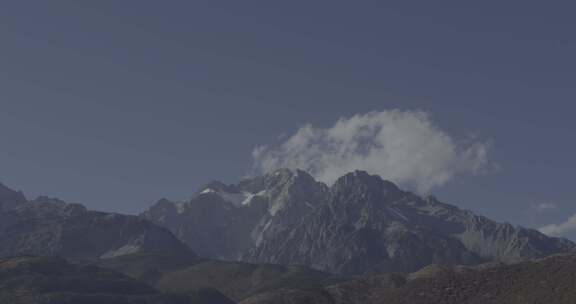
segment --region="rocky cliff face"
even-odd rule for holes
[[[201,188],[189,202],[173,202],[163,199],[142,214],[143,217],[166,227],[187,244],[195,244],[194,249],[200,256],[232,260],[237,260],[253,246],[294,225],[300,221],[302,216],[309,213],[318,206],[324,203],[328,188],[324,184],[317,182],[310,176],[302,171],[294,172],[287,170],[281,170],[272,174],[243,181],[236,185],[225,185],[219,182],[213,182]]]
[[[392,183],[360,171],[347,174],[330,187],[315,180],[303,171],[278,170],[272,173],[230,185],[214,182],[202,188],[190,201],[178,203],[162,200],[141,215],[168,228],[201,255],[216,258],[283,264],[300,264],[331,272],[350,274],[384,271],[410,272],[432,263],[445,264],[476,264],[487,261],[513,262],[572,250],[575,245],[567,240],[548,237],[536,231],[494,222],[486,218],[441,202],[432,197],[422,198],[414,194],[400,189]]]
[[[513,262],[570,250],[575,246],[569,241],[547,237],[539,232],[497,223],[488,219],[440,202],[431,197],[424,199],[411,193],[402,191],[391,183],[363,172],[354,172],[340,178],[331,188],[327,204],[307,215],[292,229],[284,231],[256,246],[245,255],[246,260],[286,264],[304,264],[331,272],[346,273],[395,271],[406,272],[416,270],[428,264],[476,264],[485,261]]]
[[[58,256],[81,258],[104,258],[144,251],[159,252],[166,252],[174,254],[192,254],[187,246],[174,237],[168,230],[139,217],[133,216],[91,211],[79,204],[71,204],[55,199],[44,197],[31,201],[26,201],[21,193],[8,191],[0,188],[0,200],[6,208],[0,211],[0,257],[23,255]]]

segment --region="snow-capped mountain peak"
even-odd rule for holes
[[[223,200],[228,202],[237,207],[244,206],[249,204],[251,200],[255,195],[249,192],[243,191],[231,192],[223,190],[218,190],[211,188],[207,188],[202,190],[199,195],[211,194],[219,196]]]

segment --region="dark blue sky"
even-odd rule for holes
[[[31,195],[45,194],[83,203],[94,209],[138,213],[160,197],[185,198],[209,180],[237,181],[251,166],[251,150],[257,145],[275,142],[280,134],[292,133],[305,122],[327,127],[340,117],[377,110],[398,109],[430,111],[439,127],[458,138],[474,133],[494,144],[489,158],[501,166],[500,171],[482,176],[462,177],[432,192],[441,199],[500,220],[533,227],[562,221],[576,212],[574,178],[576,147],[574,140],[576,102],[576,31],[575,6],[569,2],[491,1],[464,2],[314,1],[82,1],[2,1],[0,9],[0,181]],[[539,212],[532,206],[552,202],[557,208]]]

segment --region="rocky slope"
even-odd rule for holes
[[[201,290],[210,289],[217,290],[231,299],[239,301],[258,294],[285,288],[290,288],[294,289],[320,287],[342,281],[347,278],[337,276],[303,267],[224,261],[149,253],[138,253],[107,259],[103,259],[92,262],[96,266],[110,269],[121,272],[133,278],[146,283],[164,292],[180,294],[193,294]]]
[[[488,265],[484,267],[448,269],[441,269],[425,278],[413,280],[408,284],[396,290],[374,294],[372,298],[381,303],[400,304],[416,304],[435,303],[458,304],[462,303],[477,304],[519,304],[544,303],[567,304],[576,302],[576,291],[574,287],[576,283],[576,256],[572,254],[550,256],[540,260],[519,263],[511,265]]]
[[[576,254],[554,255],[546,258],[510,264],[496,263],[487,263],[474,266],[447,266],[432,264],[410,274],[387,273],[352,276],[333,275],[300,267],[203,260],[185,261],[160,255],[137,254],[97,261],[101,266],[122,271],[132,276],[137,277],[144,272],[135,269],[158,266],[158,275],[149,284],[158,290],[170,293],[187,294],[196,294],[202,290],[216,290],[241,304],[427,304],[439,303],[446,304],[469,304],[492,303],[497,304],[576,303],[576,292],[573,287],[576,283]]]
[[[149,254],[132,254],[95,262],[101,266],[70,263],[59,257],[24,257],[0,259],[0,303],[22,304],[59,303],[167,304],[396,304],[539,304],[544,303],[567,304],[576,303],[576,275],[576,254],[555,255],[543,259],[511,264],[493,263],[474,266],[454,266],[430,265],[414,273],[406,274],[391,273],[344,277],[327,274],[299,267],[285,267],[274,265],[202,260],[171,260],[169,256]],[[142,273],[157,265],[159,275],[152,284],[119,274],[115,270],[126,271],[131,275]]]
[[[472,267],[445,267],[437,265],[431,265],[411,275],[388,274],[363,277],[319,288],[296,289],[288,287],[254,295],[240,302],[240,304],[377,304],[538,304],[546,303],[567,304],[576,302],[576,275],[576,257],[573,253],[553,256],[539,260],[510,264],[489,264]]]
[[[17,257],[19,258],[0,259],[0,303],[21,304],[89,304],[97,303],[118,304],[231,304],[235,303],[214,290],[207,290],[190,295],[174,295],[164,294],[145,284],[113,271],[93,266],[83,266],[72,264],[62,258],[56,257]]]
[[[144,251],[159,252],[166,252],[172,254],[193,254],[188,247],[178,240],[166,229],[136,216],[132,216],[86,210],[83,205],[66,203],[62,201],[45,197],[40,197],[32,201],[27,201],[21,193],[13,191],[5,187],[0,187],[0,247],[0,257],[23,255],[56,256],[79,258],[104,258]]]
[[[305,172],[282,169],[266,175],[242,181],[234,186],[213,182],[202,188],[187,202],[160,201],[141,216],[166,227],[203,257],[289,265],[299,264],[334,273],[351,274],[398,271],[411,272],[430,264],[478,264],[488,261],[515,262],[573,250],[575,245],[567,240],[548,237],[537,231],[494,222],[486,218],[441,202],[432,197],[422,198],[412,193],[400,189],[392,183],[360,171],[347,174],[330,187],[315,180]]]

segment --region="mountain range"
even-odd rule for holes
[[[29,201],[22,193],[0,184],[0,303],[27,303],[208,304],[285,304],[506,303],[574,303],[576,296],[570,287],[576,282],[571,272],[576,266],[575,244],[566,239],[549,237],[537,231],[494,221],[440,201],[432,196],[423,197],[401,189],[393,183],[362,171],[347,173],[330,186],[320,182],[304,171],[283,169],[248,179],[230,185],[216,181],[201,187],[186,202],[162,199],[138,216],[87,210],[84,206],[42,196]]]
[[[60,200],[46,197],[41,197],[28,201],[21,192],[14,191],[0,184],[0,252],[0,257],[6,257],[22,255],[57,256],[72,258],[86,258],[90,259],[111,257],[143,251],[152,252],[168,252],[172,254],[193,254],[187,246],[183,244],[166,229],[136,216],[90,211],[80,204],[67,203]]]
[[[287,265],[301,265],[328,272],[342,274],[358,274],[380,272],[412,272],[430,264],[449,264],[472,265],[492,261],[510,263],[573,250],[576,245],[565,239],[548,237],[538,231],[496,222],[487,218],[442,202],[431,196],[421,197],[377,176],[361,171],[352,172],[341,177],[331,186],[317,181],[305,171],[282,169],[265,175],[243,180],[237,184],[229,185],[219,182],[212,182],[201,188],[189,201],[173,202],[163,199],[147,210],[141,216],[169,229],[181,240],[201,256],[218,259]]]

